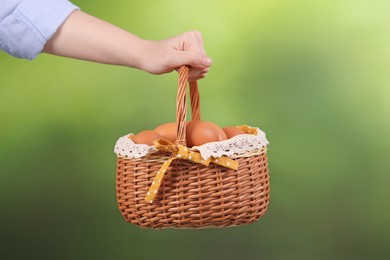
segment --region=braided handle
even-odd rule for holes
[[[176,143],[182,145],[186,145],[186,121],[187,109],[186,90],[188,79],[189,66],[181,66],[179,70],[178,89],[176,103],[176,114],[177,132],[177,136]],[[197,81],[190,81],[190,90],[191,108],[192,120],[200,120],[200,101]]]
[[[200,120],[200,99],[199,94],[198,85],[197,81],[190,81],[190,92],[191,106],[191,110],[192,120]]]

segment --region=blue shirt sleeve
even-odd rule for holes
[[[42,51],[46,43],[53,35],[65,20],[74,10],[79,8],[67,0],[0,0],[0,49],[16,57],[32,60]]]

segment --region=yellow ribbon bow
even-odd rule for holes
[[[173,156],[166,160],[158,172],[153,181],[145,198],[145,202],[152,203],[158,191],[165,173],[168,168],[173,160],[178,159],[188,160],[208,166],[211,162],[231,169],[238,170],[238,162],[235,161],[225,156],[217,158],[211,158],[204,160],[201,156],[199,152],[192,151],[187,147],[182,145],[174,144],[167,140],[161,138],[154,141],[154,146],[157,150],[171,152]]]

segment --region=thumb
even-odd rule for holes
[[[192,51],[178,51],[172,61],[172,65],[177,68],[183,65],[188,65],[192,67],[199,68],[207,68],[211,66],[212,62],[210,58],[203,54],[198,52]]]

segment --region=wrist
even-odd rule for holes
[[[134,62],[135,60],[135,68],[145,71],[148,71],[148,66],[150,66],[150,60],[148,59],[153,51],[154,47],[155,48],[154,44],[155,42],[151,40],[148,40],[139,38],[139,48],[136,50],[135,55]]]
[[[125,56],[124,54],[123,57],[123,62],[125,66],[143,70],[145,61],[145,55],[146,53],[147,55],[150,44],[151,41],[143,39],[134,35],[130,34],[129,33],[129,38],[126,44]]]

